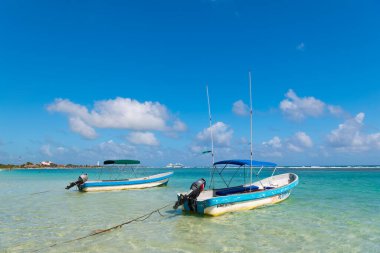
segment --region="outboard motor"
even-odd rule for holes
[[[175,209],[184,204],[185,201],[188,200],[188,202],[190,210],[195,211],[196,209],[196,200],[197,198],[204,189],[206,185],[206,180],[202,178],[192,183],[192,184],[189,192],[183,195],[184,194],[180,194],[178,200],[173,207]]]
[[[87,181],[88,180],[88,176],[85,172],[85,174],[83,174],[79,176],[77,181],[75,182],[71,182],[68,186],[67,185],[65,189],[67,189],[67,190],[75,186],[78,186],[78,188],[80,184],[81,185]]]

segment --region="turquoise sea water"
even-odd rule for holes
[[[168,186],[141,190],[89,193],[81,193],[75,190],[64,190],[67,183],[73,181],[83,172],[87,172],[92,180],[98,179],[99,170],[91,169],[63,170],[0,170],[0,252],[31,252],[35,250],[42,252],[278,252],[380,252],[380,169],[296,169],[288,168],[279,172],[293,172],[299,175],[300,183],[294,190],[288,200],[276,205],[211,218],[191,215],[182,215],[181,211],[173,211],[170,207],[161,212],[164,216],[155,213],[147,220],[129,224],[119,229],[100,235],[93,236],[82,240],[61,244],[61,242],[85,236],[99,229],[105,229],[137,217],[175,201],[177,192],[187,191],[193,181],[202,177],[209,181],[209,169],[174,169],[175,173],[170,180]],[[146,173],[157,174],[168,169],[148,169]],[[103,177],[111,177],[110,172],[106,172]],[[53,244],[57,246],[48,247]]]

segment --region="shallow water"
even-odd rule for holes
[[[187,191],[193,181],[202,177],[209,179],[209,169],[174,169],[175,173],[170,180],[168,186],[141,190],[89,193],[81,193],[75,190],[66,191],[64,187],[79,176],[83,171],[89,173],[90,179],[98,179],[99,169],[53,170],[0,170],[0,252],[30,252],[36,250],[40,252],[291,252],[380,252],[380,169],[348,169],[283,169],[278,172],[293,172],[299,174],[300,182],[287,200],[282,203],[253,210],[229,214],[213,218],[189,215],[166,208],[161,212],[164,216],[155,213],[147,220],[129,224],[113,231],[72,242],[62,243],[66,241],[85,236],[100,229],[105,229],[140,216],[162,206],[174,203],[177,192]],[[162,173],[168,169],[146,169],[147,174]],[[103,177],[111,177],[112,172],[104,172]]]

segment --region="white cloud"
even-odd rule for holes
[[[281,140],[278,136],[274,136],[271,140],[262,143],[263,145],[271,148],[281,148],[282,146]]]
[[[300,145],[301,146],[309,148],[313,146],[313,143],[310,137],[304,132],[296,132],[294,136],[294,141]]]
[[[218,122],[211,126],[212,131],[214,143],[219,145],[222,146],[229,146],[233,135],[233,130],[227,125],[222,122]],[[197,134],[197,140],[203,143],[208,142],[210,142],[211,138],[210,131],[210,127],[205,129],[201,132]]]
[[[343,109],[341,107],[332,105],[329,105],[328,104],[327,109],[332,115],[339,116],[343,114]]]
[[[324,111],[325,103],[313,97],[308,97],[302,98],[298,97],[294,91],[290,89],[286,94],[287,99],[283,100],[280,104],[280,108],[284,114],[295,120],[301,120],[308,116],[316,117],[322,115],[323,111]]]
[[[140,144],[152,146],[156,146],[160,144],[159,143],[155,136],[152,132],[132,132],[127,137],[130,142],[134,144]]]
[[[261,156],[266,157],[281,157],[283,156],[281,148],[283,147],[282,140],[278,136],[274,136],[273,138],[268,141],[261,142],[263,143],[261,144],[265,147],[264,148],[260,153]]]
[[[85,106],[74,103],[67,99],[57,99],[47,107],[48,111],[64,113],[68,115],[70,127],[73,131],[78,133],[87,138],[96,138],[95,128],[107,128],[128,129],[140,131],[148,130],[165,131],[186,131],[186,125],[178,119],[173,118],[167,108],[163,105],[157,102],[146,102],[140,103],[139,101],[127,98],[118,98],[114,99],[104,100],[95,102],[94,107],[90,112]],[[173,126],[169,125],[174,120]]]
[[[89,139],[93,139],[97,137],[96,131],[90,126],[84,122],[81,118],[77,117],[70,117],[69,120],[70,129],[75,132],[78,133],[84,137]]]
[[[57,152],[57,153],[62,154],[66,152],[68,150],[64,147],[61,146],[56,148]]]
[[[173,129],[175,131],[185,131],[187,130],[187,126],[183,122],[179,120],[175,120],[173,124],[172,130]]]
[[[292,143],[288,143],[287,146],[288,149],[293,152],[303,152],[303,149],[301,147],[297,146]]]
[[[305,45],[302,41],[301,43],[297,45],[296,49],[299,51],[304,51],[305,49]]]
[[[232,110],[236,115],[243,116],[249,115],[249,110],[250,112],[248,105],[247,105],[241,100],[239,100],[235,102],[234,101]]]
[[[287,140],[287,148],[292,151],[297,152],[302,152],[307,148],[311,148],[313,145],[313,143],[310,137],[304,132],[296,132],[292,137]]]
[[[49,144],[45,144],[40,147],[40,151],[42,155],[50,157],[53,157],[57,155],[61,155],[67,152],[68,151],[67,148],[60,146],[57,147],[57,146]]]
[[[103,157],[107,157],[107,159],[120,159],[120,157],[131,157],[135,156],[136,152],[136,148],[134,146],[123,143],[119,143],[115,142],[112,140],[108,140],[108,141],[100,143],[97,147],[93,148],[91,151],[96,153],[100,152],[101,153]]]
[[[344,112],[342,108],[338,106],[333,105],[329,105],[320,100],[313,97],[298,97],[296,93],[291,89],[285,94],[286,99],[282,100],[280,103],[280,110],[289,118],[295,120],[302,120],[308,117],[318,117],[324,114],[325,110],[329,113],[334,116],[341,116]]]
[[[283,155],[281,154],[288,152],[288,151],[295,152],[303,152],[305,149],[313,147],[313,143],[311,138],[304,132],[296,132],[294,135],[289,138],[288,138],[283,141],[278,136],[274,136],[273,138],[268,141],[262,143],[264,150],[263,152],[262,152],[264,156],[274,156],[279,157]]]
[[[54,155],[53,154],[52,152],[49,144],[44,144],[46,145],[41,146],[40,150],[42,154],[50,157]]]
[[[339,151],[346,152],[357,152],[369,150],[373,148],[380,149],[380,132],[378,133],[368,134],[362,133],[362,128],[364,123],[365,114],[362,112],[358,114],[353,118],[348,119],[344,123],[339,125],[338,128],[333,130],[328,134],[327,139],[328,144]]]

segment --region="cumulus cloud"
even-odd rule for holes
[[[281,148],[282,146],[281,140],[278,136],[274,136],[271,140],[262,143],[263,145],[271,148]]]
[[[342,115],[343,111],[339,106],[329,105],[320,100],[313,97],[298,97],[296,93],[291,89],[285,94],[286,99],[280,102],[280,109],[285,115],[291,119],[296,120],[302,120],[308,117],[318,117],[322,115],[326,111],[335,116]]]
[[[301,42],[301,43],[297,45],[296,49],[299,51],[304,51],[305,50],[305,46],[304,42]]]
[[[173,124],[172,130],[173,129],[175,131],[182,132],[180,131],[185,131],[187,130],[187,126],[183,122],[179,120],[175,120]]]
[[[299,146],[305,147],[309,148],[313,146],[313,143],[310,137],[304,132],[298,132],[294,134],[293,140],[294,142],[299,144]]]
[[[42,154],[43,154],[50,157],[53,155],[51,150],[50,149],[50,145],[46,144],[42,146],[41,146],[40,150]]]
[[[247,105],[241,100],[239,100],[233,103],[232,111],[237,115],[241,116],[245,116],[249,114],[249,109],[248,105]]]
[[[263,142],[262,144],[264,148],[263,156],[272,156],[279,157],[283,155],[283,153],[285,153],[289,151],[294,152],[304,152],[306,148],[307,149],[313,147],[313,143],[311,137],[309,136],[304,132],[296,132],[294,135],[289,138],[287,138],[283,141],[278,136],[274,136],[273,138],[268,141]]]
[[[70,117],[69,120],[70,129],[75,132],[78,133],[84,137],[89,139],[93,139],[97,137],[96,131],[90,126],[84,122],[81,118],[77,117]]]
[[[303,152],[303,149],[301,147],[297,146],[292,143],[288,143],[287,146],[288,149],[293,152]]]
[[[63,154],[67,152],[67,148],[61,146],[57,146],[49,144],[45,144],[41,146],[40,149],[41,154],[45,156],[52,157],[54,156]]]
[[[327,108],[328,112],[333,115],[338,116],[343,114],[344,113],[342,108],[341,107],[332,105],[328,105]]]
[[[365,113],[361,112],[354,117],[347,120],[343,123],[338,126],[338,128],[333,130],[328,134],[327,139],[328,145],[340,151],[347,152],[357,152],[364,151],[368,150],[372,148],[380,149],[380,133],[366,134],[362,132],[362,130],[364,123]]]
[[[287,147],[290,151],[297,152],[302,152],[307,148],[311,148],[313,145],[313,143],[310,137],[304,132],[296,132],[292,137],[287,140]]]
[[[233,135],[233,130],[227,125],[222,122],[218,122],[216,123],[210,127],[205,129],[199,133],[197,135],[197,140],[203,143],[208,142],[210,142],[211,138],[211,133],[210,135],[211,128],[212,130],[214,143],[219,145],[222,146],[229,146]]]
[[[101,152],[103,156],[107,156],[111,159],[118,159],[125,156],[127,157],[134,156],[136,153],[136,148],[135,146],[124,143],[118,143],[112,140],[107,140],[109,141],[102,142],[96,147],[91,150],[96,152],[94,153]]]
[[[325,105],[325,103],[313,97],[308,97],[302,98],[298,97],[294,91],[290,89],[286,94],[286,99],[280,102],[280,108],[282,112],[291,118],[298,120],[303,119],[308,116],[316,117],[322,115]]]
[[[155,136],[152,132],[132,132],[127,137],[130,142],[134,144],[140,144],[152,146],[156,146],[160,144],[159,143]]]
[[[231,156],[231,150],[230,145],[232,140],[233,134],[233,130],[229,126],[222,122],[218,122],[209,127],[204,129],[196,135],[195,141],[190,146],[190,151],[194,153],[198,154],[204,151],[211,149],[211,135],[210,130],[212,129],[214,143],[214,147],[218,150],[218,154],[221,155],[230,152]]]
[[[90,112],[85,106],[74,103],[67,99],[57,99],[51,104],[47,106],[47,111],[65,113],[68,117],[71,130],[87,138],[94,138],[97,136],[95,128],[108,128],[127,129],[141,131],[147,130],[166,131],[186,131],[186,125],[178,119],[173,118],[167,108],[163,105],[157,102],[146,102],[140,103],[139,101],[128,98],[119,98],[114,99],[104,100],[95,102],[94,107]],[[173,126],[169,125],[174,120]]]
[[[282,157],[283,155],[282,150],[283,144],[281,138],[277,136],[274,136],[273,138],[268,141],[266,141],[262,142],[263,148],[264,148],[260,153],[261,156],[266,157]]]

